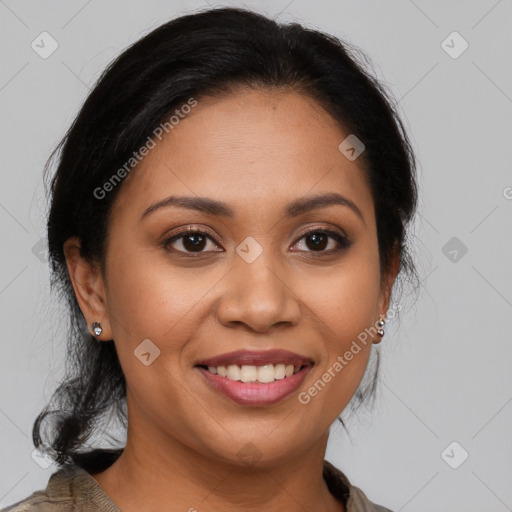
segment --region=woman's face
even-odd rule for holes
[[[262,463],[283,460],[324,439],[330,425],[350,401],[363,376],[375,335],[362,344],[357,338],[387,311],[389,291],[394,275],[381,284],[375,215],[372,197],[361,167],[362,158],[351,161],[337,148],[348,135],[312,99],[290,91],[254,90],[202,101],[158,143],[124,181],[110,217],[104,284],[105,296],[104,339],[114,339],[127,384],[130,429],[149,440],[168,439],[205,456],[235,462],[251,458]],[[242,371],[245,380],[254,378],[254,373],[274,383],[236,381],[237,368],[226,369],[228,376],[215,375],[196,365],[234,351],[263,352],[276,349],[287,350],[314,362],[295,376],[282,377],[284,357],[272,354],[266,362],[276,365],[259,371],[257,361],[234,356],[242,366],[257,366]],[[309,198],[337,194],[344,197],[347,203],[308,203]],[[172,196],[191,198],[188,207],[174,203],[148,209]],[[224,207],[195,208],[202,198]],[[182,229],[200,230],[201,235],[187,235]]]

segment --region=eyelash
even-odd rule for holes
[[[304,252],[312,253],[313,257],[321,257],[324,255],[331,255],[342,251],[349,248],[353,243],[346,237],[336,232],[329,229],[315,228],[302,234],[294,245],[303,239],[313,234],[320,234],[327,235],[332,238],[337,242],[339,247],[334,249],[317,251],[310,250]],[[169,245],[175,241],[191,235],[200,235],[204,236],[212,241],[217,245],[219,245],[211,234],[207,232],[189,227],[187,227],[164,241],[163,244],[164,248],[169,251],[188,255],[191,257],[197,257],[207,252],[205,251],[192,252],[173,249],[168,249]]]

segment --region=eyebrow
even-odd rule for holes
[[[177,207],[187,209],[196,210],[208,214],[230,218],[235,217],[235,212],[228,204],[205,197],[170,196],[151,205],[145,209],[141,216],[141,220],[157,210],[167,207]],[[366,224],[366,223],[361,211],[353,201],[337,193],[326,193],[297,199],[287,205],[284,212],[284,216],[290,218],[299,216],[310,211],[335,205],[345,206],[349,208]]]

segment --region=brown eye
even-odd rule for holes
[[[178,252],[191,253],[209,252],[204,250],[208,246],[208,241],[215,242],[209,234],[197,230],[187,229],[186,231],[176,235],[165,241],[165,247],[168,248],[169,246],[176,245],[171,249]],[[218,246],[214,243],[214,248]]]
[[[305,240],[306,252],[319,252],[332,253],[349,247],[351,243],[346,237],[336,232],[329,230],[322,230],[316,229],[309,232],[302,236],[299,241]],[[334,243],[329,241],[334,239]]]
[[[188,228],[164,241],[164,245],[166,249],[185,254],[199,254],[214,251],[219,247],[214,238],[209,234],[203,231]],[[304,240],[305,249],[297,249],[300,251],[318,253],[318,255],[335,253],[349,247],[351,243],[346,237],[334,231],[315,229],[304,234],[295,245],[297,245]],[[208,248],[208,242],[211,242],[212,247]]]

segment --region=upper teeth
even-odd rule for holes
[[[299,371],[301,366],[288,365],[282,364],[269,364],[261,366],[245,365],[241,366],[237,365],[221,366],[215,367],[209,366],[208,369],[211,373],[233,380],[245,382],[253,382],[257,381],[263,383],[268,383],[291,376]]]

